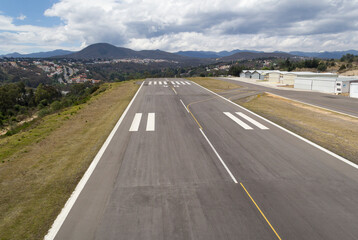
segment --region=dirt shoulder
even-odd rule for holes
[[[103,85],[99,94],[93,97],[88,103],[68,108],[61,112],[44,117],[31,129],[0,140],[0,239],[42,239],[50,227],[105,140],[139,87],[134,81],[108,84]]]
[[[191,78],[186,78],[198,84],[215,92],[220,93],[231,90],[240,88],[241,87],[237,85],[229,82],[221,81],[216,79],[203,77],[195,77]]]

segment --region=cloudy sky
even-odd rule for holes
[[[270,51],[326,51],[358,49],[358,0],[222,0],[1,0],[0,7],[0,54],[16,51],[22,53],[60,49],[78,50],[93,43],[105,42],[138,50],[143,49],[159,49],[172,52],[182,50],[208,50],[213,51],[239,49],[244,49]]]

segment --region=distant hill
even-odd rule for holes
[[[161,59],[165,60],[182,62],[189,61],[194,61],[199,62],[203,60],[201,60],[183,56],[172,53],[166,52],[159,50],[147,50],[137,51],[130,49],[121,47],[117,47],[113,45],[106,43],[98,43],[89,46],[81,50],[81,51],[66,55],[60,56],[56,56],[61,58],[84,59],[95,59],[99,58],[104,59],[124,59],[128,58],[149,59]]]
[[[248,60],[262,58],[290,58],[295,56],[287,53],[271,52],[273,53],[259,52],[239,52],[232,55],[220,58],[220,60],[225,62],[230,61],[244,60]]]
[[[57,56],[61,55],[65,55],[73,53],[72,51],[57,49],[57,50],[45,52],[41,52],[26,54],[21,54],[16,52],[4,55],[1,55],[0,57],[17,58],[48,58]]]
[[[291,54],[304,57],[318,58],[327,59],[340,59],[342,56],[347,54],[347,53],[355,55],[358,55],[358,51],[354,50],[346,50],[348,51],[344,51],[322,52],[304,52],[296,51],[288,52]]]
[[[261,51],[243,50],[235,49],[237,50],[227,51],[214,52],[212,51],[182,51],[176,52],[176,54],[189,57],[204,58],[219,58],[232,55],[236,53],[243,52],[254,52],[258,53]]]

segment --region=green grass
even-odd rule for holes
[[[0,138],[0,239],[42,239],[59,213],[72,192],[122,113],[139,87],[134,81],[108,84],[103,86],[106,90],[100,89],[87,103],[65,109],[64,111],[46,116],[24,131],[11,136]]]

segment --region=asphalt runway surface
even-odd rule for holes
[[[243,109],[184,79],[147,79],[144,83],[99,162],[59,230],[55,238],[67,240],[112,239],[214,239],[335,239],[358,239],[358,174],[357,169],[316,148]]]
[[[236,91],[228,92],[225,97],[235,100],[247,96],[264,92],[272,93],[277,95],[295,100],[314,105],[347,114],[358,117],[358,98],[351,98],[344,96],[317,92],[307,91],[283,90],[263,86],[247,82],[243,79],[239,81],[226,78],[215,78],[220,80],[225,81],[236,84],[245,88],[240,91],[234,92]]]

